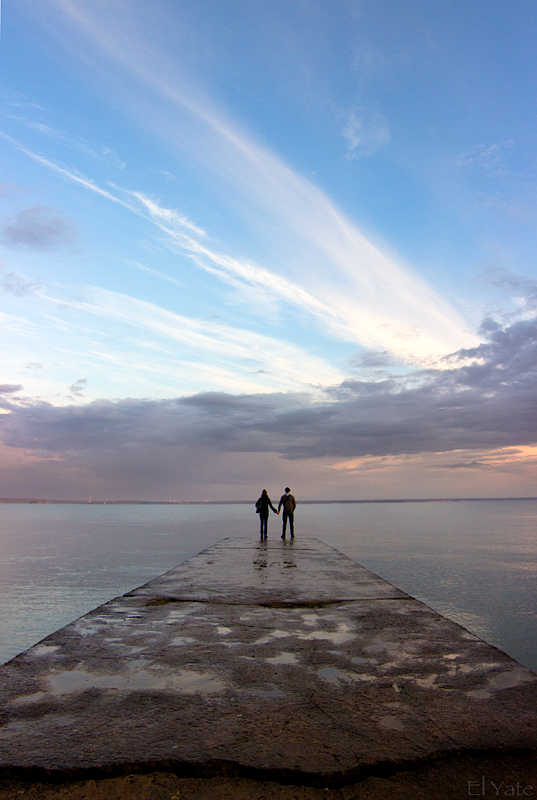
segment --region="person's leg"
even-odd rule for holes
[[[289,520],[290,532],[291,538],[294,538],[294,512],[290,511],[292,512],[289,512]]]
[[[263,516],[260,515],[260,535],[262,539],[264,535],[264,520]]]
[[[283,523],[282,534],[282,538],[285,538],[287,525],[287,518],[288,514],[284,509],[283,514]]]
[[[263,520],[263,528],[264,538],[267,538],[268,528],[268,517],[265,517]]]

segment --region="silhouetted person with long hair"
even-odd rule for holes
[[[285,487],[285,494],[281,497],[278,508],[278,512],[283,505],[283,520],[282,539],[285,539],[286,533],[287,521],[289,521],[291,539],[294,539],[294,511],[296,507],[296,501],[294,497],[290,492],[290,487]]]
[[[266,490],[267,489],[263,489],[261,496],[256,502],[256,511],[259,515],[260,519],[260,533],[261,539],[266,539],[268,535],[268,526],[269,508],[277,514],[280,512],[274,507]]]

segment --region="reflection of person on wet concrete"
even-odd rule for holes
[[[267,538],[268,526],[269,508],[273,510],[277,514],[279,513],[273,505],[265,489],[263,489],[261,496],[256,502],[256,513],[258,513],[260,518],[260,530],[261,538]]]
[[[294,497],[290,492],[290,487],[285,487],[285,494],[281,497],[278,508],[278,513],[283,504],[283,520],[282,539],[285,539],[286,533],[287,522],[289,519],[290,534],[292,539],[294,536],[294,511],[296,507],[296,501]]]

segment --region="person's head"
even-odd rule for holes
[[[267,495],[267,490],[265,489],[262,490],[262,495]]]
[[[286,493],[289,493],[290,492],[290,488],[288,487],[286,487],[285,490]]]

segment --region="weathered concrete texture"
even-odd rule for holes
[[[269,778],[337,786],[358,778],[380,764],[401,765],[440,754],[488,750],[537,749],[537,677],[502,653],[315,539],[260,544],[244,539],[227,539],[154,581],[93,611],[12,660],[0,670],[2,707],[0,734],[0,766],[71,770],[145,763],[172,767],[187,763],[208,775],[224,762],[238,766],[249,777],[265,773]]]
[[[315,603],[370,599],[407,598],[404,593],[319,540],[312,539],[263,543],[238,538],[225,539],[164,575],[131,593],[132,596],[167,597],[172,599],[237,604]]]

